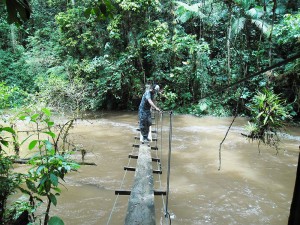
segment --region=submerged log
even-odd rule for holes
[[[29,159],[15,159],[13,163],[20,164],[26,164],[28,163]],[[90,165],[97,166],[97,164],[93,162],[79,162],[73,161],[76,163],[80,165]]]

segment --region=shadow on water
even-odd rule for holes
[[[257,144],[249,142],[240,135],[246,122],[245,118],[237,118],[222,147],[222,169],[218,171],[219,156],[218,152],[220,143],[224,137],[232,118],[197,117],[182,115],[175,115],[173,119],[173,134],[169,209],[175,216],[171,225],[194,225],[199,224],[220,225],[239,224],[247,225],[267,224],[278,225],[287,224],[295,179],[300,130],[295,130],[291,133],[282,135],[281,150],[277,156],[275,150],[262,146],[260,155],[258,153]],[[82,166],[79,171],[71,174],[66,179],[66,188],[58,199],[58,206],[52,209],[52,213],[62,217],[66,224],[79,225],[106,224],[116,200],[114,190],[119,189],[122,183],[122,189],[130,189],[134,178],[134,172],[127,172],[123,183],[124,173],[123,167],[129,164],[128,154],[132,152],[132,145],[137,134],[136,129],[138,125],[136,112],[112,112],[99,115],[90,115],[88,120],[78,120],[70,135],[75,142],[80,144],[87,150],[86,161],[96,162],[97,166]],[[118,196],[109,225],[124,224],[128,200],[128,196]],[[162,183],[162,188],[166,188],[167,155],[168,149],[168,124],[167,117],[165,117],[163,127],[162,164],[163,173],[161,177]],[[157,224],[163,219],[163,202],[161,197],[155,197]],[[155,187],[159,187],[158,175],[154,175]],[[131,159],[130,164],[134,166],[135,161]]]

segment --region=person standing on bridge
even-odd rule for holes
[[[149,128],[152,124],[151,113],[150,109],[152,107],[157,110],[160,111],[160,110],[153,102],[153,101],[155,94],[159,92],[160,88],[157,84],[152,86],[146,86],[146,90],[141,100],[139,107],[138,115],[139,117],[139,122],[140,130],[142,137],[142,142],[149,142],[148,136],[149,132]]]

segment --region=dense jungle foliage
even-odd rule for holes
[[[165,110],[176,110],[184,113],[220,115],[231,115],[238,102],[241,114],[250,114],[247,105],[256,94],[264,89],[279,95],[291,105],[293,115],[299,114],[300,104],[299,75],[300,61],[297,59],[248,79],[238,85],[224,88],[261,70],[287,59],[300,51],[300,25],[299,0],[201,0],[197,1],[135,0],[84,0],[80,1],[34,0],[29,1],[31,12],[29,20],[21,9],[12,13],[17,19],[11,16],[7,18],[6,1],[2,0],[0,22],[0,78],[1,108],[16,106],[28,102],[42,101],[52,108],[57,106],[70,110],[128,109],[136,110],[146,83],[158,83],[164,88],[164,95],[160,106]],[[217,90],[223,90],[216,95],[210,95]]]

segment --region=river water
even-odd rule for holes
[[[294,187],[300,139],[300,128],[290,127],[281,136],[282,141],[278,155],[274,149],[261,145],[259,154],[256,142],[250,142],[240,135],[244,132],[243,126],[248,122],[245,118],[237,118],[222,146],[221,157],[221,170],[218,170],[219,164],[219,146],[225,135],[232,118],[196,117],[185,115],[172,115],[172,131],[170,175],[170,190],[168,202],[168,210],[172,217],[172,225],[194,225],[198,224],[217,225],[258,225],[262,224],[279,225],[287,224]],[[71,132],[70,137],[76,143],[87,150],[85,162],[94,162],[98,166],[81,166],[78,172],[73,172],[66,177],[63,190],[56,207],[52,207],[51,215],[58,215],[63,219],[66,225],[96,225],[108,224],[113,225],[124,224],[129,196],[115,196],[114,191],[118,189],[130,189],[133,183],[134,172],[124,171],[124,166],[135,166],[137,160],[128,158],[128,154],[138,151],[131,145],[138,142],[133,137],[138,135],[136,129],[138,125],[136,112],[106,112],[101,114],[90,116],[88,120],[78,120]],[[154,174],[154,181],[155,189],[167,189],[167,177],[170,125],[170,114],[166,113],[158,121],[162,121],[162,125],[158,125],[158,151],[153,151],[153,156],[158,156],[162,161],[162,176]],[[155,195],[156,224],[165,224],[164,213],[167,198]],[[157,163],[153,163],[153,167],[157,170]],[[82,155],[75,156],[80,159]]]

